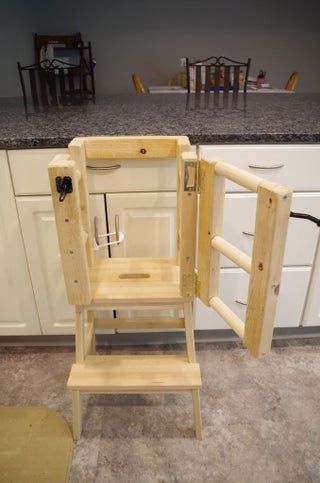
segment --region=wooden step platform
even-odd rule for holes
[[[189,363],[186,356],[174,355],[91,355],[86,358],[85,363],[81,364],[73,364],[67,385],[69,389],[92,393],[125,393],[174,392],[187,391],[200,388],[201,384],[200,368],[198,363]]]
[[[147,304],[183,304],[183,299],[180,293],[179,282],[179,269],[174,258],[108,258],[110,259],[96,260],[93,266],[89,268],[89,273],[92,296],[92,303],[110,305],[119,303],[136,305]]]

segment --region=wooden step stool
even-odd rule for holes
[[[201,386],[200,368],[196,360],[192,311],[192,304],[196,293],[205,304],[214,308],[236,332],[254,355],[258,356],[270,350],[275,308],[278,294],[287,226],[290,209],[291,191],[264,181],[217,160],[201,160],[199,173],[197,156],[191,149],[188,138],[183,136],[159,137],[76,137],[69,145],[69,154],[57,155],[48,167],[67,296],[70,304],[75,305],[76,319],[75,324],[76,362],[72,367],[67,387],[72,391],[74,440],[81,436],[81,393],[127,394],[189,392],[192,396],[196,438],[202,438],[199,390]],[[140,158],[175,158],[177,163],[177,244],[175,258],[114,258],[95,260],[89,210],[86,169],[87,160]],[[114,329],[127,328],[184,329],[186,336],[186,355],[95,355],[95,332],[97,328]],[[258,193],[258,205],[254,246],[252,258],[236,249],[221,237],[225,177]],[[219,256],[221,252],[250,274],[248,306],[245,324],[219,299]],[[175,317],[94,319],[93,312],[106,309],[121,310],[130,308],[156,310],[179,309],[183,317]],[[195,264],[197,200],[200,190],[198,272],[196,277]],[[121,241],[121,233],[116,233],[116,243]]]

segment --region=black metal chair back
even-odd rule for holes
[[[191,63],[187,57],[186,64],[187,88],[189,93],[192,91],[199,93],[204,90],[206,92],[214,91],[218,93],[221,89],[225,92],[232,91],[236,93],[241,89],[246,93],[251,59],[248,58],[247,62],[242,62],[221,56],[220,57],[212,56],[211,57],[201,60],[196,61]]]
[[[34,112],[39,112],[44,109],[78,103],[84,101],[86,97],[82,82],[82,69],[81,65],[74,65],[54,59],[52,61],[46,60],[33,65],[21,66],[20,62],[17,62],[22,91],[24,106],[27,114],[32,113],[28,110],[31,104],[34,108]]]
[[[82,83],[87,96],[95,97],[95,87],[94,68],[95,64],[93,58],[91,41],[85,44],[83,40],[80,31],[72,35],[42,35],[34,34],[35,56],[36,56],[35,61],[40,63],[40,53],[43,46],[46,47],[50,44],[54,50],[54,57],[59,57],[67,52],[69,54],[75,51],[78,52],[79,62],[82,67]]]

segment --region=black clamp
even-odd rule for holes
[[[73,192],[72,179],[70,176],[66,176],[62,178],[63,177],[58,176],[57,178],[56,176],[56,184],[57,192],[60,194],[59,199],[60,202],[63,202],[67,194],[68,194]]]
[[[317,218],[311,215],[303,213],[298,213],[290,211],[290,217],[304,219],[306,219],[314,223],[319,227],[320,227],[320,218]]]

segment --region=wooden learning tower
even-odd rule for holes
[[[196,437],[201,440],[202,432],[199,391],[201,386],[200,369],[196,359],[192,310],[193,299],[197,296],[220,315],[239,336],[252,354],[257,357],[270,351],[275,311],[279,291],[283,257],[291,200],[291,189],[268,182],[217,159],[199,159],[185,136],[128,136],[124,137],[97,137],[75,138],[69,145],[69,154],[58,154],[48,167],[62,263],[68,300],[75,308],[75,329],[76,363],[72,366],[67,386],[72,392],[74,440],[81,436],[81,393],[126,394],[191,392]],[[133,162],[142,158],[176,158],[177,168],[176,256],[172,258],[117,258],[95,259],[89,211],[86,166],[88,160],[131,158]],[[98,324],[98,328],[171,329],[184,329],[186,338],[186,355],[95,355],[95,330]],[[253,252],[251,258],[222,238],[225,177],[258,194]],[[226,256],[250,275],[246,315],[244,323],[219,297],[220,254]],[[109,309],[129,309],[178,309],[182,317],[158,316],[154,317],[94,319],[94,312]],[[197,268],[195,268],[197,238]],[[201,205],[197,211],[198,197]]]

